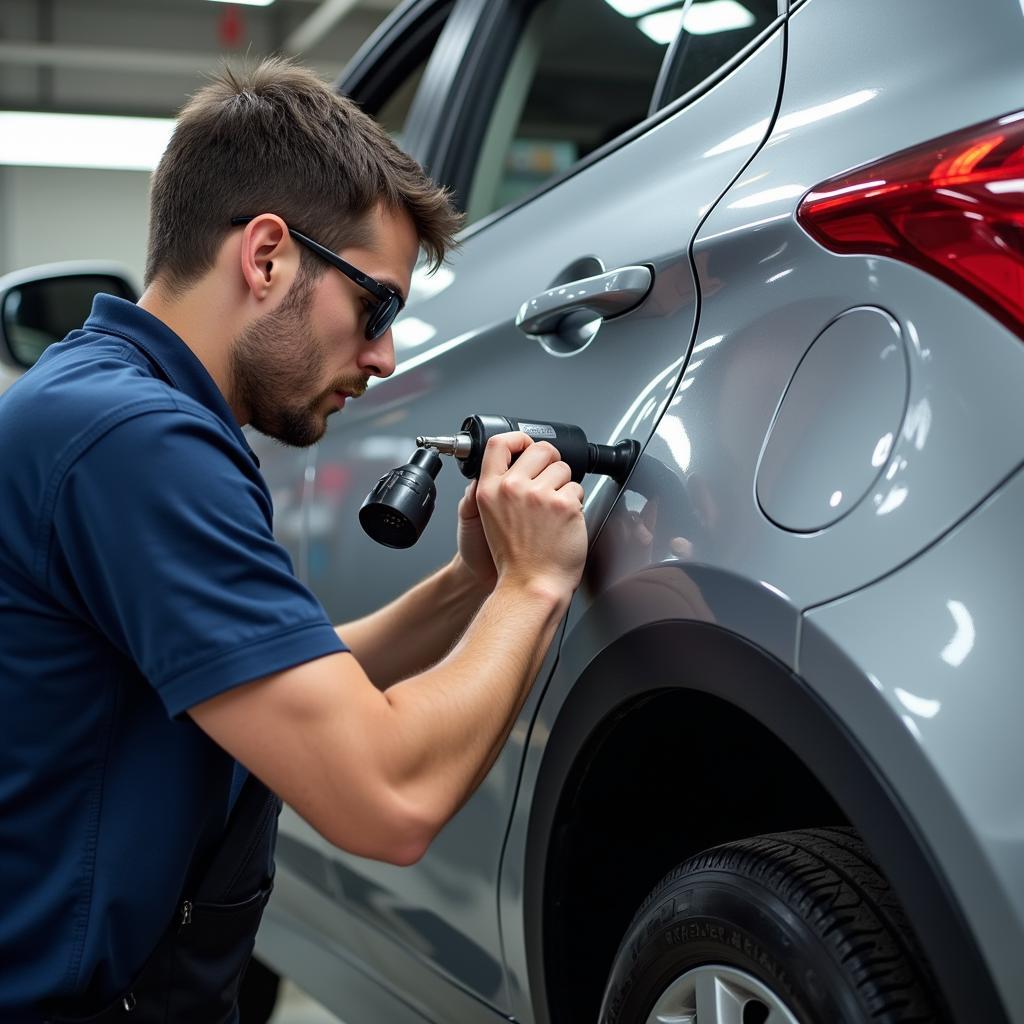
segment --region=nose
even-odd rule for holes
[[[367,373],[379,377],[386,378],[394,372],[396,363],[392,331],[390,327],[384,334],[370,342],[366,342],[360,350],[359,367]]]

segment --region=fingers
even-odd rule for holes
[[[540,441],[533,444],[523,451],[508,470],[508,475],[516,478],[535,479],[548,467],[559,462],[560,456],[556,448],[548,442]]]
[[[561,461],[555,461],[542,469],[533,479],[537,485],[557,491],[571,481],[571,469],[567,464]]]
[[[479,511],[476,499],[476,495],[478,480],[474,479],[467,485],[463,496],[459,503],[458,512],[459,517],[465,520],[472,519],[479,515]]]
[[[568,593],[578,585],[587,550],[587,531],[582,511],[583,487],[571,479],[572,471],[548,442],[534,442],[524,433],[507,433],[491,438],[485,451],[475,498],[481,521],[499,581],[542,581]]]
[[[499,475],[505,473],[516,457],[534,444],[533,439],[523,432],[509,432],[493,436],[486,445],[481,462],[481,477]]]
[[[580,483],[571,481],[560,488],[560,493],[566,494],[576,499],[582,508],[584,503],[585,495],[584,489]]]
[[[520,478],[532,479],[537,477],[543,470],[560,459],[557,449],[546,441],[536,442],[523,432],[509,432],[493,436],[488,442],[481,463],[481,477],[508,473]]]
[[[471,501],[477,508],[482,501],[489,505],[498,499],[498,494],[529,489],[538,495],[545,490],[557,491],[570,483],[572,474],[570,467],[560,460],[558,451],[546,441],[536,442],[524,433],[510,432],[492,437],[487,444],[481,464],[481,472],[476,490],[471,499],[468,490],[463,502]],[[571,495],[582,494],[582,489],[576,484]]]

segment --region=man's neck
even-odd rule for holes
[[[232,397],[230,366],[230,343],[233,336],[231,312],[226,308],[222,298],[215,294],[217,289],[210,286],[210,277],[197,283],[181,296],[172,297],[156,282],[147,287],[137,304],[169,327],[184,342],[203,365],[223,395],[239,424],[244,425],[247,420],[246,411],[238,408]]]

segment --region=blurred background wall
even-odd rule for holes
[[[0,168],[0,274],[24,267],[70,259],[108,259],[118,261],[128,268],[137,286],[141,286],[144,268],[148,209],[149,172],[140,171],[8,166]]]
[[[222,64],[272,53],[290,54],[331,82],[393,7],[395,0],[272,0],[263,7],[203,0],[0,0],[0,273],[51,261],[86,258],[113,259],[127,266],[140,286],[145,261],[149,171],[21,164],[15,153],[24,129],[5,126],[2,117],[9,111],[139,116],[169,119],[204,81],[204,74]],[[64,159],[74,160],[74,146],[65,146]]]

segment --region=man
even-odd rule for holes
[[[448,199],[372,120],[303,70],[271,60],[240,77],[225,73],[188,103],[153,180],[146,290],[137,305],[100,295],[85,326],[48,351],[0,402],[0,722],[0,1021],[68,1020],[103,1011],[102,1019],[232,1020],[236,986],[266,897],[271,822],[263,782],[338,847],[402,865],[413,863],[486,775],[512,726],[580,576],[586,548],[581,489],[552,447],[515,433],[494,439],[459,508],[458,553],[446,567],[377,613],[334,630],[272,536],[270,497],[239,427],[248,423],[290,445],[310,445],[324,434],[327,417],[395,367],[390,322],[403,303],[420,246],[439,264],[459,223]],[[202,899],[215,888],[236,918],[211,912]]]

